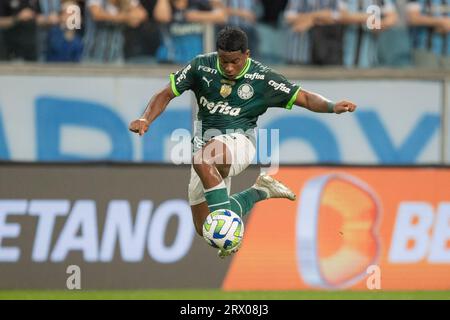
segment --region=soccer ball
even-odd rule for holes
[[[226,209],[219,209],[209,214],[206,219],[203,225],[203,236],[207,243],[216,248],[230,250],[239,245],[242,239],[244,232],[244,225],[242,219],[237,214],[230,210]]]

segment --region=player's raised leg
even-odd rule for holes
[[[223,179],[228,176],[232,159],[230,151],[224,143],[218,140],[212,139],[200,150],[195,153],[193,157],[193,168],[194,172],[191,172],[191,180],[189,188],[190,195],[190,200],[194,223],[198,234],[202,235],[202,226],[205,219],[210,212],[220,209],[230,209],[229,191]],[[201,191],[199,181],[201,184]]]
[[[230,191],[231,177],[239,174],[246,169],[253,159],[255,152],[254,144],[243,134],[236,133],[228,135],[222,135],[215,138],[205,147],[194,155],[193,159],[194,163],[191,173],[191,179],[189,185],[189,197],[195,228],[198,234],[202,235],[203,223],[210,212],[219,209],[230,209],[242,217],[249,213],[257,201],[273,198],[285,198],[295,200],[295,194],[288,188],[270,176],[261,173],[252,187],[228,197]],[[219,257],[223,258],[237,251],[240,247],[236,247],[231,250],[219,250]]]
[[[230,179],[245,170],[252,161],[255,154],[255,148],[253,144],[245,135],[238,133],[227,135],[222,135],[215,138],[202,149],[193,156],[194,164],[191,173],[191,180],[189,186],[189,199],[197,234],[202,235],[202,225],[209,213],[218,209],[230,209],[242,217],[249,213],[255,204],[260,201],[272,198],[284,198],[295,201],[295,194],[287,187],[280,182],[265,174],[260,175],[252,187],[230,196]]]
[[[238,214],[242,217],[248,214],[257,202],[273,198],[285,198],[294,201],[296,198],[295,194],[287,187],[272,177],[263,173],[257,177],[257,180],[253,186],[245,190],[230,196],[231,208],[232,211]],[[220,258],[224,258],[238,251],[240,247],[240,245],[230,250],[225,250],[223,249],[219,250],[218,255]]]
[[[293,201],[296,199],[295,193],[286,186],[272,177],[262,172],[258,177],[254,185],[244,191],[230,195],[231,209],[242,217],[248,214],[257,202],[273,198],[284,198]]]

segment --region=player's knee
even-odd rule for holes
[[[195,153],[192,159],[193,167],[196,172],[199,176],[201,176],[203,172],[208,171],[211,166],[215,166],[214,165],[213,161],[202,156],[201,152],[196,152],[198,153]]]
[[[193,162],[193,167],[195,172],[200,176],[202,176],[202,173],[204,169],[204,165],[201,163]]]
[[[231,165],[227,164],[220,164],[222,165],[217,165],[216,167],[220,175],[224,178],[228,177],[228,176],[230,172]]]
[[[226,178],[229,174],[231,165],[227,164],[216,164],[212,161],[202,158],[201,158],[196,155],[194,155],[192,161],[195,172],[200,176],[207,172],[210,172],[211,167],[215,167],[221,176],[222,178]]]

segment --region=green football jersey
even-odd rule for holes
[[[255,127],[259,116],[266,112],[269,107],[275,107],[291,109],[295,101],[300,88],[299,86],[290,82],[283,76],[275,72],[268,67],[248,57],[245,67],[235,79],[229,80],[224,76],[219,63],[218,54],[212,53],[198,56],[182,69],[170,76],[171,87],[174,94],[178,96],[187,90],[193,90],[198,106],[197,120],[201,127],[195,129],[195,136],[201,135],[203,141],[207,141],[208,132],[205,136],[206,131],[225,133],[240,130],[251,133]]]

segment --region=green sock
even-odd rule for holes
[[[254,188],[250,188],[241,192],[234,194],[230,196],[231,206],[231,210],[233,211],[242,217],[249,213],[252,208],[256,202],[263,200],[267,198],[267,194],[263,191]]]
[[[209,189],[205,189],[204,193],[210,212],[212,212],[219,209],[231,209],[227,188],[224,182],[221,182],[220,184],[214,187]]]

